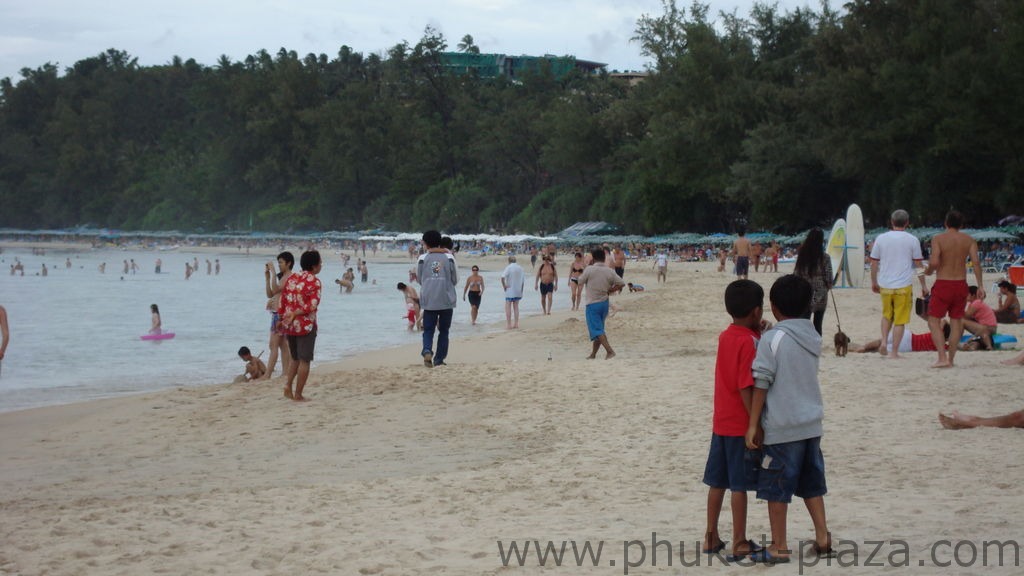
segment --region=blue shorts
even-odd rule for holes
[[[609,301],[605,301],[587,304],[585,308],[585,314],[586,322],[590,338],[592,341],[605,334],[604,326],[609,310]]]
[[[507,297],[505,298],[506,302],[517,302],[521,300],[521,297]]]
[[[713,433],[703,479],[703,483],[713,488],[728,489],[734,492],[757,490],[761,454],[759,450],[747,450],[745,444],[745,438],[738,436],[721,436]]]
[[[822,496],[827,493],[824,460],[820,447],[820,436],[808,439],[785,443],[764,446],[764,453],[759,474],[757,498],[772,502],[789,503],[794,495],[804,499]]]

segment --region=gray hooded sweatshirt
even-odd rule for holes
[[[427,252],[419,257],[417,271],[418,278],[421,285],[420,296],[420,305],[422,310],[429,311],[452,309],[456,307],[457,299],[455,287],[458,281],[457,265],[454,258],[451,254],[440,252]]]
[[[818,373],[821,339],[810,320],[804,319],[788,319],[778,323],[773,329],[763,333],[752,368],[756,388],[768,390],[761,420],[764,431],[764,444],[772,445],[823,436],[823,405],[818,377]]]

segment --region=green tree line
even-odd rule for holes
[[[129,229],[246,230],[443,229],[449,231],[554,232],[578,220],[607,220],[634,234],[732,230],[739,226],[788,232],[831,222],[852,202],[860,203],[870,226],[882,225],[893,208],[908,208],[917,224],[938,222],[950,207],[959,208],[978,227],[1024,210],[1024,6],[1019,0],[853,0],[840,8],[780,10],[774,5],[756,4],[748,15],[710,14],[708,6],[663,0],[663,13],[638,18],[634,42],[651,61],[650,75],[635,88],[605,73],[556,76],[545,68],[512,81],[452,73],[440,63],[448,40],[430,27],[416,44],[400,43],[381,54],[364,55],[343,45],[335,56],[262,51],[236,62],[224,56],[212,67],[175,57],[167,65],[144,67],[126,52],[112,49],[60,71],[52,64],[22,70],[20,81],[0,80],[0,227],[66,227],[85,224]],[[468,34],[456,48],[479,52]]]

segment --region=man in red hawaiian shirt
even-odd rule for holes
[[[300,258],[301,271],[290,275],[282,288],[279,313],[282,332],[286,335],[292,360],[288,367],[284,395],[296,401],[305,401],[302,393],[309,374],[310,364],[313,358],[317,329],[316,314],[321,298],[322,284],[316,276],[322,269],[322,261],[319,252],[312,250],[303,253]],[[292,386],[298,375],[294,390]]]

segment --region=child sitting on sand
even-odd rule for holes
[[[812,554],[819,557],[834,556],[827,526],[823,495],[827,493],[824,464],[820,443],[823,432],[823,406],[818,375],[821,339],[808,317],[813,291],[809,281],[794,275],[785,275],[774,282],[769,295],[773,315],[779,321],[775,328],[764,333],[752,367],[755,383],[745,444],[751,449],[763,448],[764,453],[759,474],[757,497],[767,501],[772,541],[770,546],[749,556],[752,561],[771,564],[789,562],[793,551],[789,548],[786,529],[788,506],[793,495],[803,498],[815,529],[815,540]]]
[[[255,380],[263,376],[267,371],[266,364],[258,357],[253,357],[249,348],[243,345],[238,352],[239,357],[245,362],[245,372],[236,378],[234,382],[242,382]]]
[[[645,291],[645,287],[643,285],[631,283],[627,283],[628,288],[630,292],[641,292]]]
[[[726,488],[731,491],[731,505],[733,524],[732,554],[725,559],[732,561],[741,559],[761,549],[746,534],[747,491],[757,490],[759,453],[747,450],[744,444],[744,435],[747,429],[754,382],[751,370],[762,328],[763,302],[764,292],[758,283],[748,280],[738,280],[729,284],[725,291],[725,306],[733,321],[720,335],[715,369],[713,431],[703,482],[709,486],[707,502],[707,525],[702,549],[705,554],[716,554],[727,546],[718,534],[718,519],[723,505]]]

